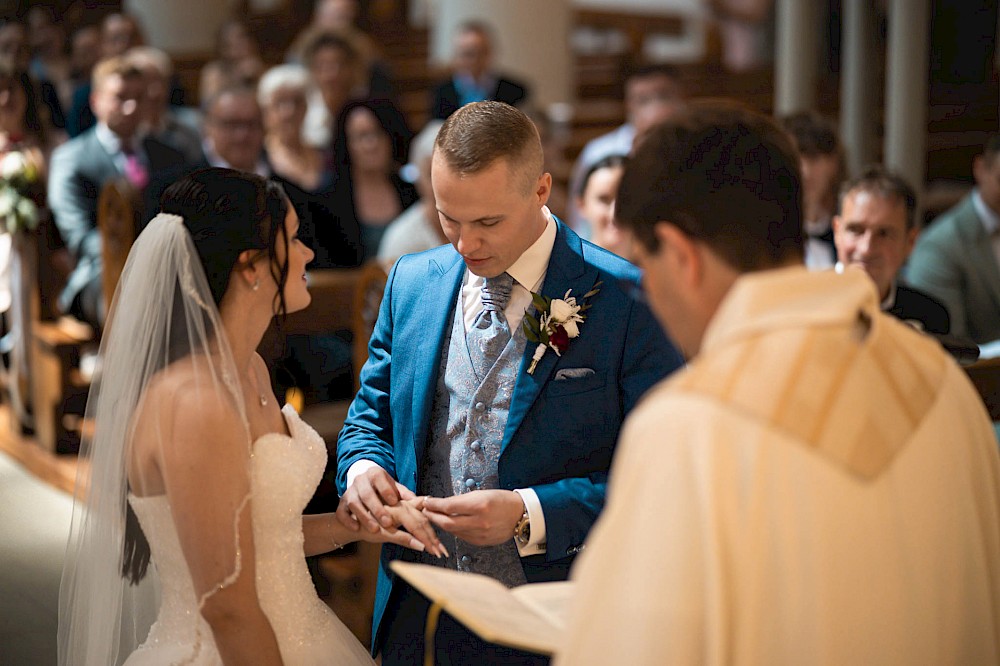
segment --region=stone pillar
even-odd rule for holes
[[[812,0],[776,0],[776,36],[774,113],[778,116],[815,108],[818,63],[819,3]]]
[[[468,20],[482,21],[492,26],[496,42],[494,58],[497,69],[527,82],[531,89],[531,104],[544,111],[555,102],[573,102],[575,98],[575,85],[569,39],[572,19],[570,0],[436,0],[431,7],[434,14],[431,20],[431,59],[435,65],[444,65],[449,62],[452,50],[452,40],[456,26]]]
[[[925,187],[927,130],[929,29],[930,0],[892,0],[889,2],[885,118],[885,165],[908,180],[919,194]]]
[[[858,174],[864,166],[878,159],[876,122],[877,100],[877,71],[874,65],[879,61],[875,36],[876,16],[870,0],[844,0],[843,7],[840,95],[841,102],[840,125],[841,138],[845,148],[848,172],[852,176]]]
[[[164,50],[173,56],[213,54],[215,48],[216,34],[222,23],[233,15],[239,0],[216,0],[212,1],[198,0],[123,0],[123,10],[138,16],[150,45]]]

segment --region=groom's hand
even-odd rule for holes
[[[424,514],[438,527],[471,544],[479,546],[488,546],[500,544],[512,539],[515,527],[524,511],[523,501],[516,492],[504,490],[478,490],[447,498],[427,497],[424,503]]]
[[[341,498],[336,514],[339,521],[351,530],[356,531],[363,527],[373,533],[379,532],[380,527],[389,528],[395,527],[397,523],[384,507],[398,505],[401,500],[415,498],[415,494],[404,486],[395,481],[385,470],[379,467],[372,467],[357,476],[352,484]]]

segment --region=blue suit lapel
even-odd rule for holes
[[[579,298],[593,287],[598,277],[598,271],[584,262],[582,254],[582,241],[574,232],[557,220],[557,234],[541,291],[544,296],[561,298],[572,288],[572,295]],[[529,342],[526,346],[515,386],[502,444],[501,453],[509,445],[527,414],[545,385],[551,378],[561,358],[550,349],[546,352],[537,365],[533,374],[528,374],[527,370],[537,345]]]
[[[431,409],[435,393],[442,351],[441,341],[445,338],[447,327],[451,325],[460,287],[465,273],[464,263],[456,252],[451,262],[432,260],[427,264],[427,288],[419,298],[418,321],[424,322],[426,334],[419,339],[403,341],[407,348],[416,350],[411,422],[416,425],[413,444],[417,462],[421,460],[428,435]],[[424,353],[419,348],[426,345],[427,341],[439,341],[435,353]]]

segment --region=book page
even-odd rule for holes
[[[551,610],[540,613],[534,609],[540,606],[545,608],[547,604],[534,599],[528,605],[502,584],[492,578],[478,574],[460,572],[429,565],[395,561],[389,566],[400,576],[433,602],[440,603],[446,612],[485,640],[491,642],[545,654],[552,654],[559,642],[562,630],[548,618],[555,613]],[[536,586],[526,585],[517,590]],[[551,606],[559,606],[552,601]]]
[[[550,623],[560,631],[564,630],[567,624],[573,598],[574,583],[568,581],[528,584],[516,587],[510,590],[511,594],[539,615],[546,618]]]

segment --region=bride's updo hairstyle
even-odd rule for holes
[[[240,255],[244,250],[257,250],[268,257],[272,275],[278,286],[274,312],[280,315],[286,314],[284,291],[288,273],[289,239],[285,231],[284,221],[288,212],[288,199],[280,185],[255,174],[222,168],[210,168],[197,171],[179,180],[167,188],[161,198],[160,205],[162,212],[182,217],[194,243],[216,306],[220,304]],[[285,260],[280,263],[275,250],[279,242],[283,245]]]

